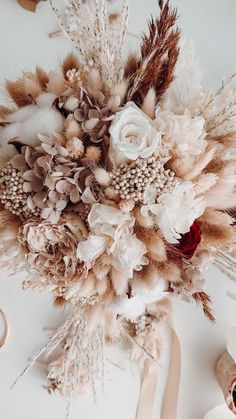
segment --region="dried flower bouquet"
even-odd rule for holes
[[[235,280],[236,220],[236,165],[233,151],[236,139],[236,96],[230,85],[232,80],[223,84],[215,96],[201,89],[198,67],[187,45],[180,47],[180,31],[176,25],[177,15],[167,1],[159,0],[160,14],[157,19],[150,18],[147,35],[143,35],[139,54],[130,54],[127,60],[123,51],[129,8],[124,0],[120,11],[111,12],[105,0],[69,0],[66,19],[61,18],[59,11],[50,3],[64,30],[74,43],[77,53],[69,55],[57,71],[47,73],[39,68],[14,82],[8,80],[5,86],[12,103],[10,107],[0,106],[1,139],[0,160],[1,241],[0,268],[11,270],[14,274],[20,270],[28,270],[29,276],[23,283],[24,289],[46,291],[53,294],[56,306],[67,305],[70,309],[69,317],[43,349],[49,354],[61,352],[49,365],[47,387],[50,392],[56,390],[69,397],[91,383],[94,389],[96,378],[102,376],[104,346],[106,342],[119,342],[128,339],[133,346],[133,357],[143,364],[147,356],[157,360],[160,350],[158,337],[169,311],[169,300],[178,297],[201,304],[207,317],[214,321],[209,296],[205,293],[203,271],[211,261]]]

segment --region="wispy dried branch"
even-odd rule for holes
[[[124,59],[123,55],[124,45],[124,39],[126,34],[128,17],[128,8],[126,0],[122,0],[122,7],[120,11],[114,15],[111,15],[107,4],[107,0],[89,0],[85,2],[78,0],[68,0],[67,17],[66,21],[62,18],[59,11],[53,4],[53,0],[49,0],[52,8],[63,30],[73,42],[79,54],[79,58],[82,64],[85,68],[89,68],[93,67],[99,70],[104,84],[109,88],[123,80],[124,66]]]

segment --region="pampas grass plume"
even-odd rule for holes
[[[180,281],[181,277],[181,270],[179,266],[175,263],[169,260],[165,263],[157,263],[156,267],[159,274],[161,276],[168,282],[173,283],[177,283]]]

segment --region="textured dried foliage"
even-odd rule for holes
[[[161,12],[159,18],[155,19],[151,18],[148,25],[149,29],[148,34],[143,36],[143,41],[141,47],[141,58],[136,61],[134,56],[130,56],[127,63],[125,73],[129,80],[129,87],[127,96],[128,100],[133,100],[140,104],[143,97],[152,86],[155,90],[158,101],[163,95],[170,85],[174,78],[174,70],[179,54],[179,50],[178,46],[180,38],[180,30],[175,27],[177,16],[176,10],[170,8],[169,1],[158,0]]]
[[[215,320],[212,310],[209,306],[211,304],[211,300],[209,296],[204,292],[197,292],[193,294],[193,297],[197,303],[202,305],[203,311],[206,316],[210,321],[214,322]]]

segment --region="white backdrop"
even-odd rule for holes
[[[24,293],[20,287],[21,278],[8,278],[5,274],[1,274],[0,283],[0,307],[7,312],[10,323],[10,337],[6,346],[0,350],[0,419],[64,419],[64,404],[59,396],[49,396],[42,387],[44,376],[42,367],[36,365],[25,375],[14,389],[10,391],[10,385],[19,372],[23,369],[28,359],[48,339],[42,327],[58,324],[62,314],[51,307],[51,300],[49,296]],[[178,419],[202,419],[206,411],[224,400],[214,378],[214,365],[217,358],[225,348],[227,327],[235,325],[235,312],[236,302],[227,295],[228,290],[236,293],[236,284],[232,283],[213,268],[207,273],[207,290],[212,297],[216,320],[216,325],[210,324],[203,316],[200,308],[178,301],[175,305],[177,327],[182,344],[182,371]],[[0,81],[16,78],[23,70],[33,70],[36,64],[47,69],[55,67],[71,48],[70,42],[61,37],[50,40],[46,34],[59,28],[47,2],[41,3],[36,14],[32,14],[20,8],[15,0],[0,0]],[[235,26],[236,10],[236,0],[175,0],[178,7],[184,37],[192,40],[194,44],[204,71],[204,85],[216,89],[223,75],[231,75],[236,69],[236,30]],[[120,369],[106,362],[106,375],[105,396],[100,398],[96,405],[89,396],[80,400],[73,405],[72,419],[134,419],[139,387],[139,380],[136,372]],[[137,34],[145,28],[145,23],[150,13],[156,14],[157,0],[130,0],[130,32]],[[128,361],[122,352],[115,353],[112,351],[107,357],[123,365]],[[157,396],[155,419],[159,419],[158,404],[162,386],[160,385]],[[136,43],[135,38],[130,37],[129,44]]]

